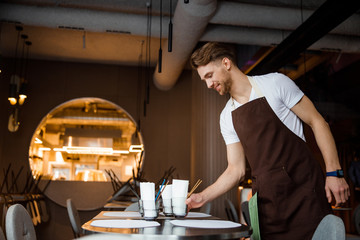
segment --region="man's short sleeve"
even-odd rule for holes
[[[285,75],[284,74],[280,74],[278,73],[274,79],[275,83],[275,86],[279,86],[279,89],[278,87],[280,97],[287,108],[291,109],[293,107],[299,102],[304,95],[304,94],[295,83],[295,82]]]
[[[238,142],[240,142],[240,141],[236,132],[233,125],[232,118],[231,109],[229,106],[229,104],[227,104],[223,110],[220,116],[220,127],[222,135],[226,144],[227,145]]]

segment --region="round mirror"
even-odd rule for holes
[[[32,138],[29,151],[29,158],[30,166],[34,176],[41,175],[48,179],[66,181],[111,181],[110,176],[115,176],[121,181],[125,181],[141,170],[140,160],[144,147],[141,134],[137,129],[135,121],[125,110],[111,102],[97,98],[79,98],[67,102],[57,107],[45,116],[35,131]]]

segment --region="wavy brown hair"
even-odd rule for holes
[[[196,69],[200,66],[204,66],[213,61],[226,57],[228,58],[237,66],[236,49],[234,45],[216,42],[208,42],[206,44],[194,51],[191,57],[190,62],[192,68]]]

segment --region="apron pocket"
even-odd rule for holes
[[[306,188],[301,187],[293,181],[289,174],[286,172],[285,167],[280,167],[269,171],[262,175],[261,174],[261,179],[258,179],[259,199],[259,209],[261,217],[261,226],[265,232],[283,232],[288,231],[291,223],[291,219],[297,215],[302,206],[304,199],[313,195],[313,192]]]

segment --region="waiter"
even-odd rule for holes
[[[191,64],[208,87],[215,90],[221,95],[230,94],[230,98],[220,116],[220,128],[226,144],[227,152],[228,166],[217,181],[198,194],[194,194],[187,200],[188,208],[197,208],[223,194],[239,183],[245,175],[245,159],[247,159],[251,168],[253,181],[252,190],[253,194],[258,193],[258,203],[260,231],[262,240],[301,239],[311,239],[316,228],[323,217],[332,213],[330,202],[333,194],[337,206],[345,202],[350,196],[349,186],[344,179],[333,138],[328,125],[311,102],[295,84],[292,80],[280,73],[274,73],[258,76],[247,76],[237,67],[236,52],[228,45],[214,42],[210,42],[195,51],[191,57]],[[327,175],[326,180],[318,162],[312,155],[305,141],[303,130],[302,121],[311,127],[325,162]]]

